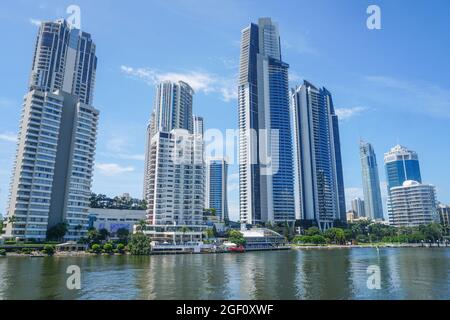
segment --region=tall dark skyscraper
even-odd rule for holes
[[[321,229],[332,227],[335,220],[346,221],[345,195],[343,177],[339,134],[338,119],[334,109],[331,93],[324,88],[318,88],[305,80],[303,84],[291,92],[291,104],[294,128],[294,141],[295,157],[297,206],[300,210],[297,214],[298,219],[304,220],[315,221]]]
[[[292,142],[289,109],[289,95],[288,72],[289,65],[282,61],[278,25],[269,18],[260,18],[257,25],[252,23],[242,31],[239,82],[238,91],[240,142],[239,150],[240,202],[240,218],[241,222],[253,224],[262,223],[268,221],[274,222],[295,221]],[[266,159],[263,155],[268,155],[270,159]]]
[[[64,19],[53,22],[45,22],[41,24],[37,38],[29,85],[29,92],[25,95],[18,139],[16,159],[14,164],[8,210],[9,221],[5,235],[11,238],[45,240],[47,230],[63,222],[67,223],[68,229],[65,240],[78,240],[86,234],[88,225],[88,212],[93,170],[99,112],[92,105],[93,93],[97,63],[94,44],[89,34],[73,28]]]

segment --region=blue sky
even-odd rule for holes
[[[423,181],[437,186],[438,200],[450,204],[449,140],[450,136],[450,62],[449,21],[450,3],[446,0],[422,1],[302,1],[223,0],[129,1],[56,1],[2,0],[0,4],[0,36],[2,43],[0,71],[0,212],[4,214],[15,147],[15,135],[18,129],[22,98],[26,91],[38,21],[66,17],[66,8],[73,3],[81,7],[81,28],[92,34],[97,45],[98,65],[94,104],[101,112],[93,191],[114,195],[128,192],[138,198],[142,192],[143,162],[145,130],[152,106],[155,80],[178,78],[186,80],[196,89],[193,112],[204,117],[207,128],[229,129],[237,127],[236,76],[238,71],[240,30],[261,16],[269,16],[280,24],[283,59],[290,64],[290,78],[293,86],[305,79],[330,90],[341,117],[340,129],[347,199],[362,195],[358,145],[360,137],[372,143],[377,154],[382,185],[386,179],[382,162],[383,154],[398,142],[419,153]],[[366,9],[370,3],[381,7],[382,30],[366,29]],[[236,167],[230,169],[230,209],[232,218],[237,218],[238,199]]]

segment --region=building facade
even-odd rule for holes
[[[388,197],[387,203],[388,215],[391,215],[391,208],[390,189],[394,187],[402,186],[405,181],[410,180],[422,183],[418,154],[414,151],[410,150],[405,147],[400,145],[395,145],[389,152],[385,153],[384,158],[386,173]]]
[[[411,227],[423,225],[438,221],[436,199],[434,186],[420,183],[416,181],[408,180],[401,186],[394,187],[390,189],[391,205],[391,213],[389,217],[389,224],[398,227]]]
[[[267,222],[293,222],[295,218],[292,141],[289,111],[289,95],[288,72],[289,65],[282,61],[278,25],[269,18],[260,18],[257,24],[252,23],[242,31],[238,93],[239,125],[239,169],[240,219],[242,223],[257,224]]]
[[[174,129],[185,129],[192,133],[193,131],[193,117],[192,112],[194,91],[186,82],[180,81],[176,82],[164,81],[156,86],[156,90],[154,102],[154,122],[153,126],[154,130],[169,132]]]
[[[212,158],[206,160],[206,183],[205,204],[205,208],[210,209],[215,209],[217,217],[222,221],[229,220],[228,212],[227,189],[227,181],[228,165],[225,159],[221,158]]]
[[[149,171],[146,177],[148,187],[146,195],[147,207],[147,222],[151,225],[195,225],[202,224],[203,220],[204,198],[204,174],[203,151],[203,141],[197,136],[183,129],[176,129],[169,132],[159,131],[151,137],[148,156],[149,160]]]
[[[384,220],[383,209],[383,205],[381,196],[380,183],[376,158],[373,146],[369,143],[360,140],[360,153],[361,169],[363,188],[364,195],[365,213],[366,217],[373,220]]]
[[[108,230],[112,236],[115,236],[119,229],[125,229],[132,233],[134,225],[138,224],[142,220],[146,220],[146,210],[113,209],[105,208],[89,208],[89,227],[97,229],[97,230],[104,229]]]
[[[446,228],[450,228],[450,206],[448,205],[439,204],[438,206],[438,210],[439,220],[442,225]]]
[[[363,200],[360,198],[356,198],[351,201],[352,212],[353,211],[356,215],[355,219],[356,218],[360,217],[364,217],[366,216],[365,211],[365,207],[364,200]]]
[[[43,22],[38,33],[30,80],[29,90],[24,99],[10,190],[8,210],[9,222],[6,227],[5,237],[44,241],[48,229],[60,223],[67,223],[68,229],[64,240],[78,240],[87,233],[89,199],[93,172],[99,112],[91,106],[97,61],[95,54],[95,46],[89,34],[71,28],[63,19],[55,22]]]
[[[338,124],[338,119],[335,113],[330,92],[324,88],[320,89],[306,81],[302,85],[293,90],[291,96],[291,110],[293,118],[296,181],[297,207],[299,211],[297,215],[299,219],[314,221],[322,230],[332,227],[335,220],[346,221],[345,193],[344,188]]]

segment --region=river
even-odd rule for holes
[[[347,249],[322,249],[258,252],[250,252],[242,254],[205,254],[146,256],[101,256],[33,258],[27,257],[0,257],[0,299],[221,299],[417,299],[450,299],[450,248],[357,248]],[[65,272],[70,265],[78,265],[81,271],[81,290],[69,290],[65,283],[70,275]],[[367,283],[369,276],[367,270],[374,267],[379,270],[380,288],[369,289]]]

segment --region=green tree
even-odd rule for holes
[[[150,254],[151,247],[149,238],[142,233],[137,233],[132,235],[130,241],[128,245],[129,249],[129,252],[133,255],[146,255]]]
[[[67,222],[63,222],[55,225],[51,227],[47,230],[47,240],[50,241],[62,241],[68,230],[68,226]]]
[[[99,230],[99,236],[100,240],[106,241],[110,235],[109,231],[107,229],[103,228]]]
[[[305,233],[305,235],[309,236],[320,235],[320,231],[318,227],[314,226],[309,228],[308,228]]]
[[[44,245],[43,252],[48,255],[50,256],[54,254],[55,252],[55,246],[49,244],[45,244],[47,245]]]
[[[119,228],[116,233],[116,234],[119,239],[119,241],[123,242],[127,242],[127,240],[129,236],[129,230],[125,228]]]
[[[145,220],[140,220],[137,224],[136,232],[137,231],[143,233],[144,229],[145,231],[146,224],[147,224]]]
[[[345,241],[345,235],[343,229],[339,228],[329,228],[331,229],[327,229],[324,233],[324,237],[330,240],[329,241],[329,242],[337,244],[343,244]]]
[[[246,241],[241,232],[237,230],[229,230],[228,235],[228,240],[233,243],[239,246],[245,246]]]
[[[91,245],[92,246],[93,244],[97,244],[101,241],[101,237],[97,229],[91,228],[93,229],[88,230],[87,237],[87,243]]]

